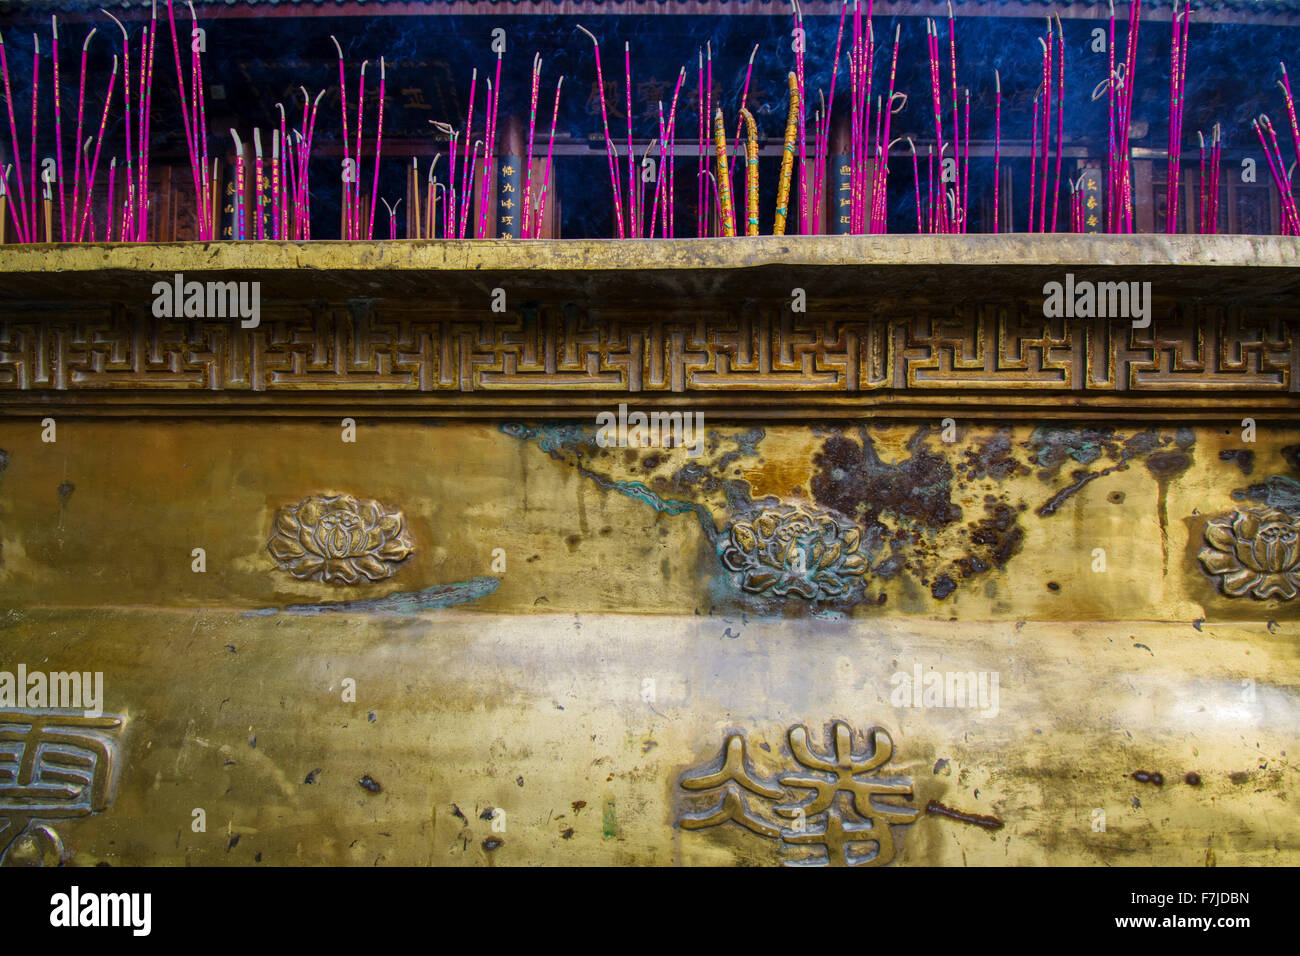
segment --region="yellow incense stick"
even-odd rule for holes
[[[799,106],[798,84],[796,73],[788,73],[789,105],[776,202],[776,210],[773,235],[784,235],[792,175]]]
[[[721,209],[721,222],[724,236],[735,237],[733,217],[733,208],[728,170],[727,151],[723,113],[717,108],[714,119],[714,132],[717,173],[717,186]]]
[[[740,112],[745,123],[747,135],[746,154],[746,184],[747,206],[746,236],[759,236],[759,180],[757,130],[752,114],[746,109],[742,108]]]

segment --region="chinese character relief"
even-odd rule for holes
[[[279,567],[299,579],[349,585],[383,580],[392,576],[413,550],[402,513],[397,510],[390,511],[377,501],[360,499],[347,495],[308,497],[297,505],[279,509],[267,548]]]
[[[1271,508],[1252,508],[1213,518],[1206,525],[1204,536],[1207,546],[1200,551],[1199,559],[1206,571],[1217,579],[1224,594],[1233,597],[1292,599],[1300,592],[1300,519]]]
[[[859,582],[867,569],[867,557],[859,551],[861,533],[858,528],[825,512],[794,505],[760,511],[753,519],[734,523],[720,557],[725,567],[741,575],[740,585],[743,590],[757,594],[768,592],[781,597],[791,595],[808,599],[844,597]]]
[[[125,720],[117,716],[88,717],[81,713],[0,711],[0,866],[58,865],[64,861],[65,851],[60,835],[43,821],[72,819],[100,812],[111,805],[117,780],[117,736]]]
[[[736,733],[725,739],[720,767],[690,771],[680,779],[684,808],[676,823],[685,831],[705,830],[731,822],[758,836],[778,842],[787,866],[881,866],[893,861],[898,851],[896,828],[916,821],[920,811],[899,804],[882,802],[886,798],[912,800],[911,780],[877,774],[893,757],[893,739],[886,730],[875,726],[865,734],[856,734],[848,723],[834,720],[828,728],[827,751],[819,754],[809,743],[807,728],[800,724],[790,729],[787,736],[788,748],[779,755],[790,769],[766,780],[755,771],[747,755],[746,737]]]

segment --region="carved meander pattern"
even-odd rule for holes
[[[120,309],[62,311],[59,319],[0,319],[0,391],[160,388],[258,392],[357,389],[420,393],[496,391],[716,392],[761,390],[853,393],[890,389],[989,389],[1164,392],[1300,392],[1300,315],[1254,319],[1235,307],[1195,306],[1141,329],[1110,320],[1045,319],[1017,299],[957,307],[936,318],[907,315],[815,319],[766,307],[724,312],[683,304],[674,307],[674,318],[585,312],[574,306],[541,306],[509,318],[481,322],[394,307],[265,310],[260,328],[245,331],[229,321],[172,321],[129,315]]]

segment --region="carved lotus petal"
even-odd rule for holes
[[[276,513],[272,536],[266,546],[279,568],[302,580],[316,580],[334,584],[353,584],[363,581],[380,581],[392,576],[414,549],[405,529],[405,520],[400,511],[390,511],[377,501],[346,495],[308,497],[297,505],[281,508]]]
[[[1251,596],[1258,599],[1292,600],[1300,591],[1300,519],[1271,508],[1245,509],[1210,519],[1203,534],[1207,545],[1197,555],[1206,572],[1219,579],[1222,592],[1231,597]]]
[[[834,514],[796,505],[779,505],[734,523],[720,549],[719,557],[724,567],[739,574],[741,589],[751,594],[768,594],[783,598],[792,596],[810,600],[844,597],[859,583],[867,569],[867,558],[859,551],[861,532],[856,526]]]

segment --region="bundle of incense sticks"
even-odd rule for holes
[[[1293,170],[1300,166],[1300,123],[1297,119],[1297,112],[1285,64],[1280,62],[1281,78],[1277,83],[1283,92],[1295,151],[1296,161],[1292,166],[1283,168]],[[1291,175],[1289,172],[1283,179],[1283,189],[1293,208],[1296,204],[1295,195],[1292,191],[1291,182]]]
[[[1116,67],[1114,62],[1115,20],[1112,0],[1109,25],[1111,60],[1109,111],[1108,127],[1111,131],[1108,147],[1106,212],[1109,232],[1133,233],[1133,202],[1130,139],[1132,107],[1141,6],[1141,0],[1131,0],[1124,61]]]
[[[1166,233],[1173,234],[1177,233],[1182,130],[1188,37],[1191,10],[1190,3],[1179,13],[1178,0],[1174,0],[1171,35],[1170,95],[1166,198]]]
[[[1280,194],[1280,205],[1283,222],[1282,235],[1300,236],[1300,214],[1277,136],[1271,122],[1266,114],[1262,114],[1251,122],[1263,148],[1272,179]]]
[[[1028,226],[1030,232],[1056,231],[1059,201],[1063,130],[1064,96],[1064,50],[1063,31],[1058,20],[1055,34],[1050,16],[1047,20],[1046,38],[1038,41],[1042,50],[1041,83],[1034,104],[1034,132],[1031,138],[1031,153]],[[1053,144],[1053,114],[1056,118],[1055,139],[1056,162],[1054,179],[1049,177]],[[1051,184],[1052,208],[1049,230],[1048,207],[1049,180]],[[1038,135],[1040,116],[1042,136]]]
[[[192,3],[188,3],[191,17],[190,43],[186,44],[190,52],[190,74],[188,82],[180,58],[181,44],[178,39],[172,0],[167,0],[168,14],[173,50],[173,58],[180,96],[182,119],[196,202],[196,226],[199,240],[212,240],[216,235],[213,211],[215,183],[210,172],[206,115],[206,96],[202,70],[202,64],[205,47]]]

